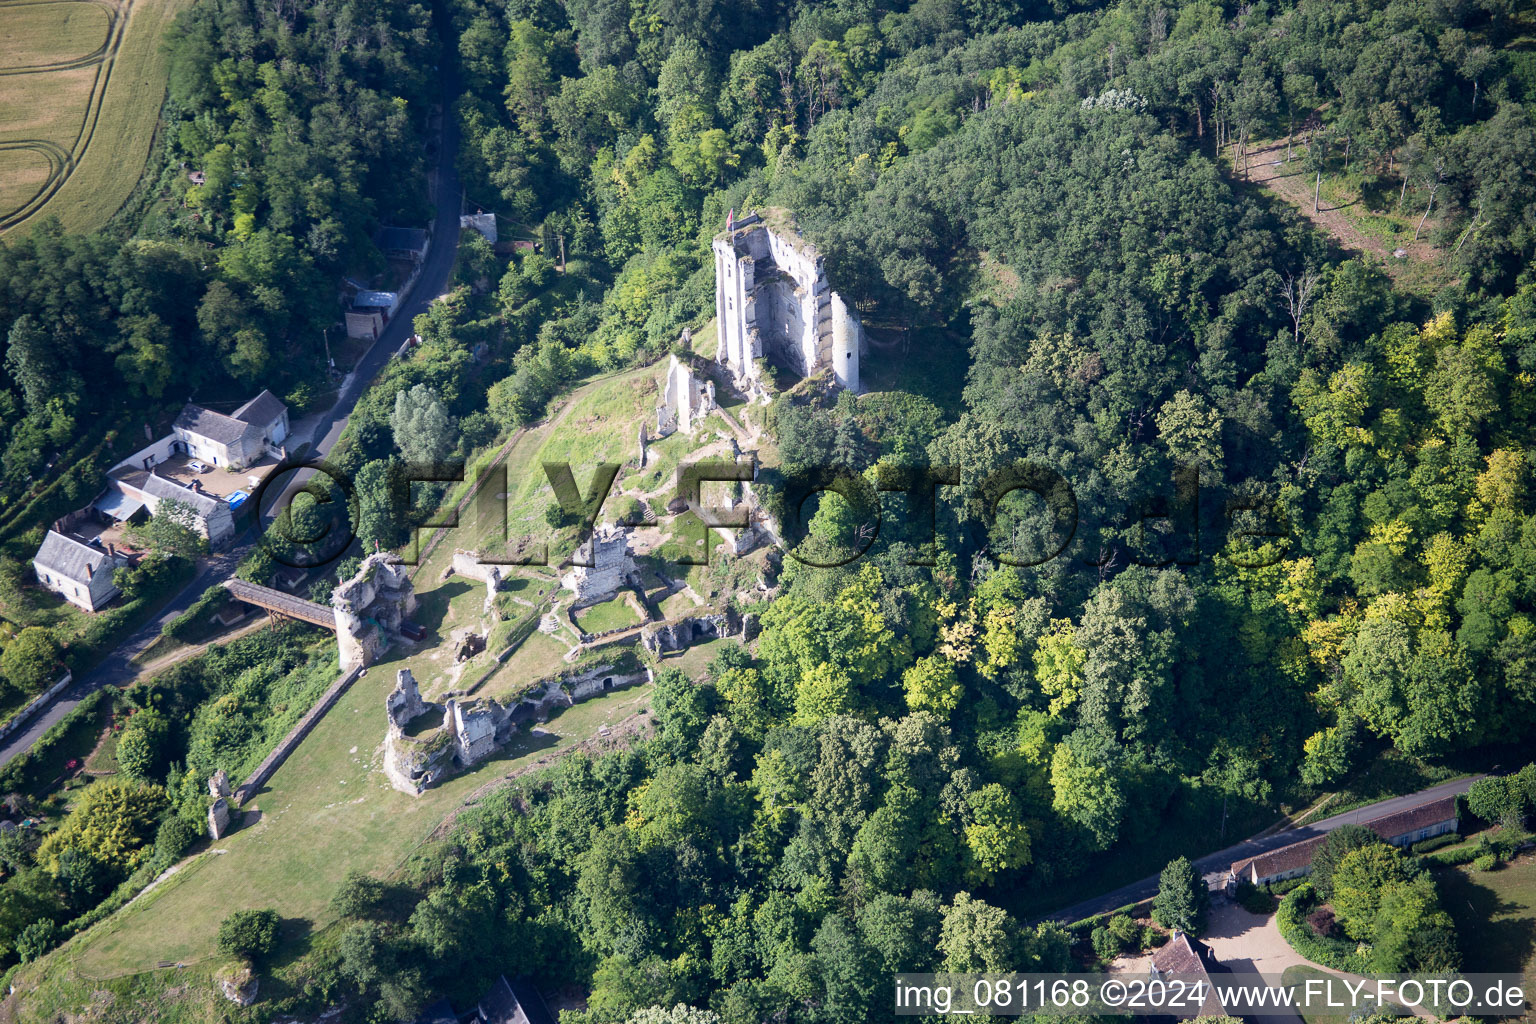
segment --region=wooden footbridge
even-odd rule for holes
[[[306,622],[332,630],[336,629],[335,614],[331,607],[297,597],[272,588],[256,584],[237,578],[231,578],[222,584],[236,600],[267,610],[270,614]]]

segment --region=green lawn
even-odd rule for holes
[[[1282,986],[1296,990],[1298,999],[1302,998],[1302,988],[1310,980],[1332,981],[1337,986],[1339,976],[1314,967],[1297,965],[1286,968],[1281,977]],[[1347,1024],[1350,1018],[1346,1012],[1330,1013],[1316,1010],[1308,1011],[1297,1010],[1297,1014],[1308,1024]]]
[[[640,620],[626,599],[621,596],[580,610],[577,614],[577,620],[583,630],[595,634],[609,630],[638,625]]]
[[[1494,872],[1473,872],[1467,867],[1436,870],[1436,877],[1444,906],[1456,921],[1458,937],[1463,951],[1463,968],[1469,972],[1500,972],[1524,970],[1528,976],[1536,977],[1536,856],[1528,854]]]
[[[660,603],[660,610],[664,618],[668,620],[688,615],[700,608],[687,594],[680,591],[669,596]]]

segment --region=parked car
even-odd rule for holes
[[[199,474],[207,472],[210,467],[198,460],[193,460],[188,463],[188,468],[194,472]]]

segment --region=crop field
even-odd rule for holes
[[[68,230],[85,232],[100,227],[121,207],[139,180],[149,152],[165,90],[168,63],[160,45],[166,29],[187,0],[0,0],[0,232],[27,226],[48,215],[57,215]]]

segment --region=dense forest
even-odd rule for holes
[[[462,168],[471,202],[523,223],[546,248],[503,267],[471,238],[455,303],[422,324],[435,353],[394,389],[425,383],[479,340],[511,359],[481,407],[475,387],[443,393],[453,410],[509,430],[531,421],[570,380],[665,352],[680,328],[711,314],[709,241],[730,209],[789,207],[874,331],[905,342],[870,355],[966,366],[958,389],[936,374],[856,399],[809,386],[778,396],[771,411],[781,477],[828,464],[875,483],[883,466],[957,466],[961,486],[942,497],[935,550],[901,496],[887,496],[878,540],[859,558],[875,513],[869,504],[822,501],[785,568],[755,649],[720,656],[702,687],[663,673],[654,700],[658,735],[634,752],[574,761],[484,803],[418,872],[404,908],[355,881],[337,895],[342,924],[306,963],[317,989],[362,991],[388,1019],[444,988],[462,997],[505,969],[592,987],[588,1021],[625,1021],[648,1006],[690,1002],[732,1022],[880,1018],[882,977],[897,969],[1052,969],[1071,963],[1071,935],[1034,917],[1229,837],[1385,764],[1423,773],[1529,743],[1536,704],[1529,673],[1530,433],[1536,184],[1528,158],[1536,86],[1527,19],[1511,5],[1125,4],[1103,9],[933,3],[755,8],[603,2],[455,4],[464,83]],[[1436,288],[1405,288],[1248,179],[1249,148],[1285,136],[1317,185],[1347,175],[1386,209],[1412,211],[1447,271]],[[1395,919],[1375,966],[1399,970],[1455,963],[1455,939],[1431,893]],[[1046,467],[1071,485],[1077,524],[1064,541],[1053,508],[1012,497],[991,511],[969,499],[983,479],[1019,460]],[[381,478],[395,453],[388,388],[349,456]],[[1394,859],[1383,877],[1424,896],[1417,864]],[[561,275],[549,257],[559,237],[571,259]]]
[[[444,0],[437,18],[408,3],[312,8],[215,0],[197,3],[176,31],[166,162],[202,165],[208,176],[132,241],[41,233],[0,247],[0,314],[9,333],[5,471],[23,483],[76,429],[200,385],[304,376],[336,277],[369,258],[371,226],[417,209],[431,62],[457,65],[465,197],[543,245],[508,259],[466,234],[455,291],[417,321],[424,344],[361,401],[339,456],[364,495],[356,525],[366,547],[404,540],[380,496],[401,457],[465,455],[542,416],[550,399],[581,377],[654,359],[713,312],[711,240],[730,210],[788,207],[883,345],[869,360],[911,361],[904,383],[859,397],[808,385],[777,396],[771,411],[780,478],[827,464],[874,483],[884,466],[956,466],[960,485],[942,491],[935,546],[902,496],[887,496],[880,537],[860,559],[819,557],[863,548],[874,513],[867,503],[821,500],[785,565],[756,646],[721,654],[702,685],[661,672],[651,702],[657,734],[631,751],[567,761],[484,800],[397,890],[355,878],[336,897],[339,918],[295,969],[315,1000],[356,999],[382,1020],[405,1020],[437,991],[469,998],[498,973],[591,986],[590,1024],[625,1021],[644,1007],[690,1002],[730,1023],[880,1019],[891,971],[1062,969],[1073,938],[1044,914],[1274,821],[1275,813],[1389,764],[1416,778],[1530,743],[1536,723],[1536,532],[1531,453],[1536,397],[1536,22],[1516,3],[1157,2],[675,3],[670,0]],[[1445,275],[1433,288],[1407,287],[1249,178],[1249,150],[1279,138],[1321,185],[1346,176],[1383,209],[1418,214]],[[1075,521],[1017,491],[993,508],[971,499],[987,476],[1020,461],[1048,468],[1072,487]],[[1429,899],[1397,923],[1393,970],[1446,963],[1442,911]],[[144,771],[187,801],[191,746]],[[88,408],[80,382],[111,367],[123,407]],[[1418,866],[1392,858],[1389,874],[1415,892]]]

